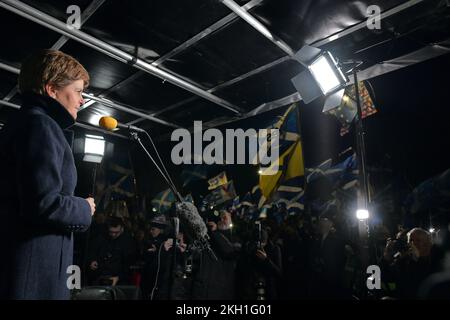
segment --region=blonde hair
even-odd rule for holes
[[[47,95],[45,88],[46,84],[50,84],[60,88],[64,87],[77,80],[83,80],[85,89],[89,84],[90,76],[84,67],[74,58],[58,50],[45,49],[37,52],[29,56],[22,64],[18,80],[19,90],[22,94],[32,92],[42,95]]]

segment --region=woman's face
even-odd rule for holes
[[[80,79],[81,80],[77,80],[66,86],[61,88],[56,88],[50,85],[47,87],[47,91],[48,95],[58,101],[70,114],[75,121],[79,110],[84,101],[82,94],[84,87],[84,80]]]

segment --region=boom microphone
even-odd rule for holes
[[[187,230],[186,230],[194,240],[198,244],[201,249],[207,249],[211,253],[213,257],[217,260],[217,259],[209,245],[209,240],[208,231],[206,226],[197,209],[193,204],[189,202],[184,201],[176,204],[176,209],[179,215],[181,221],[185,226]]]
[[[111,131],[117,128],[126,129],[133,131],[141,132],[145,132],[146,131],[138,127],[132,125],[128,125],[120,123],[114,118],[109,116],[105,116],[100,118],[99,122],[99,126],[107,130]]]

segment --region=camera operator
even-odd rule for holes
[[[89,265],[88,264],[92,284],[97,285],[110,285],[114,286],[120,284],[127,284],[129,281],[129,268],[135,257],[135,245],[132,238],[124,230],[122,219],[117,217],[111,217],[108,221],[108,237],[99,236],[93,243],[90,254]]]
[[[255,225],[255,230],[251,239],[245,245],[237,269],[239,289],[239,298],[249,300],[273,300],[278,298],[277,288],[278,282],[281,278],[282,274],[281,250],[279,246],[270,241],[267,230],[263,229],[259,221]]]
[[[399,237],[395,240],[388,240],[384,254],[382,275],[386,277],[391,284],[390,288],[396,288],[388,293],[397,298],[404,299],[417,298],[417,292],[420,285],[429,275],[436,271],[437,267],[431,254],[432,250],[432,239],[430,234],[426,230],[419,228],[414,228],[406,234],[407,240],[405,245]]]
[[[192,282],[192,299],[197,300],[230,300],[235,298],[236,249],[227,237],[219,229],[231,224],[231,216],[222,219],[222,223],[219,223],[221,220],[219,213],[213,214],[209,212],[206,219],[209,233],[211,247],[218,260],[214,259],[207,251],[197,251],[194,261],[194,266]]]

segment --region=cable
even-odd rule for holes
[[[175,196],[179,198],[178,199],[180,202],[183,201],[183,200],[180,194],[174,184],[171,182],[170,177],[171,176],[167,177],[147,150],[143,144],[137,134],[136,135],[132,137],[139,143],[145,152],[151,160],[160,173],[166,181],[174,193]]]
[[[157,286],[159,274],[160,268],[160,262],[161,250],[164,244],[164,242],[160,245],[158,253],[158,264],[156,276],[155,283],[151,293],[151,295],[150,299],[152,302],[153,298],[154,292]]]
[[[163,162],[155,145],[152,138],[151,137],[147,132],[148,131],[144,131],[147,136],[149,139],[152,145],[159,160],[168,178],[174,187],[175,185],[172,180],[170,175],[167,170]]]

